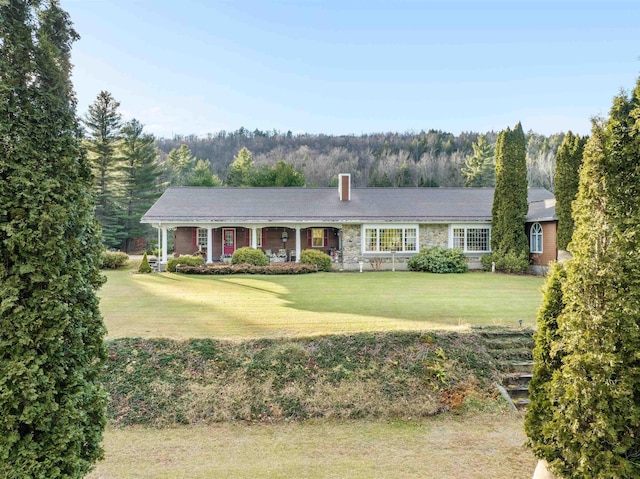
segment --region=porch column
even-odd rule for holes
[[[256,227],[252,227],[251,232],[252,232],[251,237],[251,248],[256,249],[257,249],[257,229]]]
[[[160,272],[161,246],[162,245],[161,238],[161,229],[159,225],[157,227],[157,243],[156,250],[157,248],[156,259],[157,257],[156,268],[159,273]]]
[[[167,262],[167,227],[163,225],[162,230],[162,256],[161,263],[166,264]]]
[[[212,251],[212,227],[208,226],[207,229],[207,261],[206,261],[208,264],[213,262],[212,259],[213,258]]]
[[[296,263],[300,262],[301,246],[300,227],[296,225],[295,231],[296,229]]]

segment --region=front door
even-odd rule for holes
[[[231,228],[226,228],[222,230],[223,238],[223,255],[233,255],[235,248],[235,229]]]

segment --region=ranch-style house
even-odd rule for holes
[[[236,249],[245,246],[262,249],[274,261],[297,261],[303,249],[317,249],[331,255],[336,269],[357,270],[369,264],[381,269],[406,268],[406,261],[423,248],[438,246],[462,249],[467,257],[470,268],[480,268],[480,257],[490,251],[493,188],[357,188],[350,186],[350,174],[340,174],[337,188],[248,188],[170,187],[140,220],[157,228],[162,264],[167,263],[169,231],[173,236],[173,255],[201,253],[208,263],[228,260]],[[532,267],[544,269],[548,262],[557,259],[555,201],[552,193],[543,188],[530,188],[528,192],[529,210],[523,227],[529,239]]]

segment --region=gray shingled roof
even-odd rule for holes
[[[141,219],[142,223],[191,223],[204,222],[235,223],[276,222],[312,223],[409,222],[432,223],[467,222],[490,222],[494,189],[490,188],[351,188],[351,201],[340,201],[337,188],[222,188],[176,187],[167,189]],[[529,200],[532,205],[554,198],[550,192],[542,188],[529,188]]]

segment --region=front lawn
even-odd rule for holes
[[[101,307],[110,337],[222,338],[243,339],[267,337],[285,337],[367,331],[442,329],[463,329],[473,325],[496,325],[517,326],[521,318],[524,326],[533,327],[541,296],[542,277],[517,276],[475,272],[445,275],[409,272],[327,273],[287,276],[240,275],[236,276],[196,276],[166,273],[136,274],[130,270],[106,271],[107,282],[100,291]]]
[[[531,452],[524,447],[525,436],[522,430],[522,415],[506,411],[500,414],[477,412],[473,415],[449,416],[406,422],[347,421],[343,422],[328,421],[266,425],[223,424],[159,429],[135,427],[131,428],[108,428],[105,437],[106,457],[88,479],[127,479],[230,478],[239,479],[268,478],[367,479],[371,478],[506,479],[530,477],[537,463]]]

